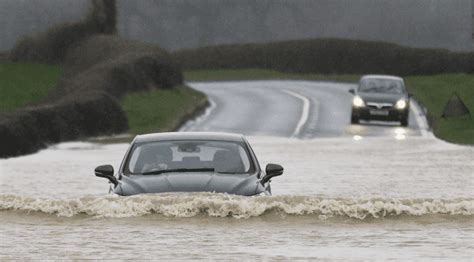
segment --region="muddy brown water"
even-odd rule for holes
[[[94,177],[92,170],[99,164],[110,163],[118,167],[128,144],[63,143],[29,156],[0,160],[0,259],[139,259],[172,260],[180,259],[227,260],[273,259],[430,260],[472,261],[474,245],[474,148],[450,144],[433,138],[409,137],[402,140],[393,137],[356,139],[352,137],[305,140],[264,137],[249,137],[250,141],[260,159],[261,165],[272,162],[281,163],[285,168],[285,175],[273,179],[272,185],[274,196],[270,197],[244,197],[210,193],[141,195],[132,197],[120,197],[107,194],[108,186],[105,180]]]

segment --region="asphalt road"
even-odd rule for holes
[[[207,94],[211,102],[211,106],[204,115],[193,121],[186,124],[181,131],[208,131],[241,133],[245,135],[259,135],[303,138],[352,136],[356,139],[375,136],[387,136],[402,139],[408,136],[414,136],[429,135],[425,118],[419,106],[413,100],[411,108],[408,127],[400,127],[399,122],[389,122],[377,121],[363,122],[359,125],[351,125],[350,119],[352,95],[347,91],[355,85],[327,82],[301,81],[238,81],[234,82],[222,82],[188,83],[192,87]]]

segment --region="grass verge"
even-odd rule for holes
[[[0,112],[8,112],[24,106],[38,101],[45,97],[56,85],[62,72],[60,68],[61,67],[38,64],[20,63],[0,63]]]
[[[205,95],[186,86],[179,87],[165,90],[161,89],[149,92],[127,94],[122,103],[122,106],[126,113],[129,123],[130,132],[133,134],[139,134],[160,131],[158,132],[172,131],[179,127],[182,123],[190,118],[194,117],[199,110],[204,109],[207,104],[207,99]]]
[[[435,135],[440,138],[447,141],[460,144],[469,144],[474,145],[474,74],[440,74],[442,75],[424,76],[409,76],[404,78],[410,92],[414,94],[415,98],[425,105],[433,119],[433,130]],[[332,75],[308,74],[282,73],[274,70],[256,69],[239,69],[237,70],[200,70],[184,72],[186,81],[229,81],[252,80],[316,80],[320,81],[357,82],[361,75]],[[470,111],[472,116],[466,116],[446,119],[441,117],[444,107],[451,96],[454,92],[458,93]]]
[[[474,145],[474,74],[442,74],[444,75],[426,76],[412,76],[406,78],[406,83],[410,92],[421,102],[427,107],[428,111],[433,118],[433,130],[435,135],[447,141],[462,144],[469,144]],[[458,93],[461,98],[471,112],[471,116],[466,116],[446,118],[441,117],[444,107],[454,92]]]

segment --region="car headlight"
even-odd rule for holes
[[[365,106],[365,104],[362,98],[358,96],[355,96],[353,99],[353,105],[356,107],[361,107]]]
[[[403,99],[401,99],[397,101],[396,104],[396,108],[399,109],[405,109],[407,105],[407,102]]]

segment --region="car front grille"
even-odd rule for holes
[[[367,106],[370,108],[377,109],[388,109],[393,107],[393,104],[391,103],[381,103],[371,102],[367,102]]]

